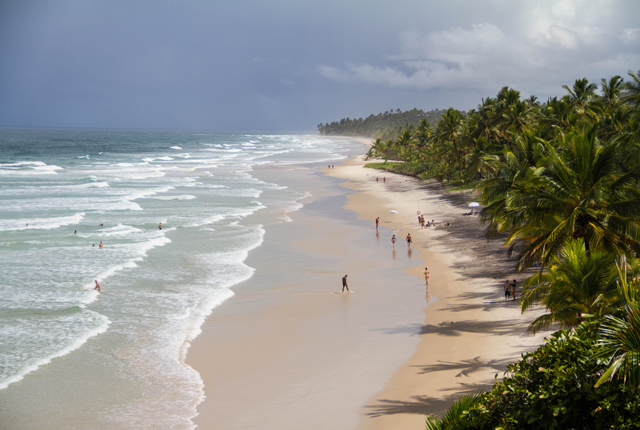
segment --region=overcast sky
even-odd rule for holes
[[[640,71],[640,0],[558,0],[554,1],[472,0],[191,0],[80,0],[74,1],[0,0],[0,126],[27,126],[246,130],[314,131],[317,124],[347,117],[362,117],[392,109],[475,108],[484,97],[495,96],[502,86],[513,86],[525,97],[535,93],[542,101],[565,93],[561,86],[585,77],[594,82],[618,74],[626,77],[629,70]]]

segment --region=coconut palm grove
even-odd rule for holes
[[[546,313],[530,322],[529,330],[558,329],[542,346],[509,366],[502,380],[496,383],[492,391],[472,393],[460,399],[441,417],[428,417],[426,429],[640,429],[640,159],[640,70],[593,83],[583,78],[561,88],[564,94],[541,103],[535,96],[523,99],[519,91],[504,86],[496,96],[482,99],[477,108],[465,113],[454,108],[426,113],[416,110],[408,112],[392,111],[358,120],[347,119],[318,126],[322,134],[360,135],[376,138],[366,157],[381,160],[368,166],[439,182],[444,189],[473,189],[482,203],[481,217],[488,238],[503,240],[510,253],[517,257],[517,270],[527,276],[520,301],[523,314],[533,306],[544,306]]]

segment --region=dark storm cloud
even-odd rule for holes
[[[593,80],[639,68],[640,16],[636,1],[555,1],[551,2],[459,1],[269,1],[6,1],[0,2],[0,126],[60,126],[282,130],[313,130],[317,123],[348,116],[357,117],[394,108],[474,107],[482,97],[495,95],[503,84],[541,96],[562,94],[560,86],[584,76]]]

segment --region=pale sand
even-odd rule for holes
[[[350,194],[345,206],[359,216],[343,209],[345,189],[314,188],[314,201],[290,216],[295,222],[268,227],[264,245],[251,253],[247,264],[257,269],[253,278],[235,289],[237,295],[212,312],[189,352],[187,360],[203,377],[206,399],[198,408],[199,416],[194,420],[199,429],[370,429],[423,429],[425,414],[440,412],[461,393],[492,382],[496,373],[502,374],[508,363],[541,343],[544,333],[532,338],[523,334],[532,314],[521,317],[517,302],[505,301],[501,286],[507,274],[512,279],[513,261],[508,261],[499,242],[486,243],[476,217],[462,217],[466,207],[463,197],[443,197],[402,176],[379,173],[380,181],[375,181],[376,172],[364,167],[360,156],[343,165],[325,171],[329,175],[348,180],[343,185],[358,192]],[[418,204],[428,219],[453,222],[453,227],[420,230],[417,225]],[[348,273],[352,294],[338,294],[342,274]],[[429,290],[425,289],[423,274],[425,262],[431,273]],[[404,238],[409,231],[414,238],[414,250],[408,250]],[[399,240],[393,253],[389,239],[394,231]],[[377,215],[382,221],[377,237],[372,224]]]
[[[502,377],[508,363],[519,358],[521,353],[532,350],[541,344],[548,331],[532,336],[525,334],[528,323],[540,313],[540,309],[521,315],[517,301],[505,300],[502,287],[506,279],[518,279],[520,285],[524,278],[513,274],[514,260],[507,258],[499,240],[487,242],[477,216],[462,216],[473,197],[468,192],[442,196],[436,189],[439,185],[428,185],[411,178],[363,168],[363,160],[356,158],[343,167],[329,173],[349,180],[345,185],[359,192],[349,196],[348,208],[358,213],[361,218],[372,220],[379,215],[383,224],[397,231],[397,248],[406,248],[406,234],[411,232],[414,247],[430,272],[429,293],[439,299],[425,310],[425,321],[420,332],[421,341],[416,352],[395,374],[382,391],[372,396],[363,409],[358,429],[424,429],[425,414],[439,414],[464,393],[490,388],[496,375]],[[417,220],[418,209],[430,220],[434,219],[438,224],[437,228],[420,229]],[[407,270],[410,274],[423,281],[424,266],[417,266]],[[398,210],[398,214],[389,214],[390,210]],[[450,227],[441,226],[446,222],[452,223]]]

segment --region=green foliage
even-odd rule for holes
[[[607,367],[606,361],[593,354],[599,348],[597,341],[599,332],[597,323],[584,323],[572,331],[557,331],[537,350],[523,355],[520,361],[509,365],[506,378],[495,385],[492,391],[483,394],[471,404],[466,400],[462,408],[458,405],[452,407],[452,414],[457,414],[453,426],[441,419],[431,419],[428,430],[445,429],[574,429],[578,430],[601,429],[640,429],[640,422],[637,418],[640,410],[640,391],[630,389],[620,381],[613,381],[595,388],[596,383]],[[444,424],[438,428],[438,423]]]
[[[523,100],[518,90],[507,87],[502,88],[496,96],[483,99],[476,109],[466,112],[451,109],[426,112],[415,109],[409,112],[391,111],[357,120],[348,118],[329,124],[319,124],[321,134],[333,134],[370,136],[378,140],[367,154],[368,158],[403,161],[408,165],[402,167],[403,173],[438,180],[441,184],[476,185],[499,179],[511,181],[517,176],[522,177],[528,169],[540,167],[541,157],[550,156],[549,149],[553,149],[561,160],[566,160],[562,153],[573,137],[594,126],[596,142],[603,147],[615,144],[614,161],[619,171],[630,172],[640,167],[640,79],[640,72],[629,72],[628,82],[618,75],[601,81],[601,88],[598,95],[597,86],[586,79],[577,79],[572,86],[562,85],[567,94],[561,97],[552,97],[542,104],[533,96]]]
[[[406,127],[419,125],[421,121],[426,120],[433,124],[437,123],[444,112],[438,109],[427,112],[417,109],[404,112],[397,109],[375,115],[371,115],[365,119],[361,118],[357,119],[344,118],[339,121],[318,125],[319,134],[326,135],[359,136],[378,138],[382,140],[388,140],[400,135]]]
[[[531,323],[529,330],[534,333],[542,329],[546,329],[556,323],[562,328],[570,328],[593,316],[600,317],[615,312],[621,305],[617,286],[618,276],[615,254],[601,251],[594,251],[587,255],[583,240],[568,242],[546,271],[536,274],[525,281],[522,293],[521,306],[523,313],[535,304],[542,303],[549,313],[540,316]]]

